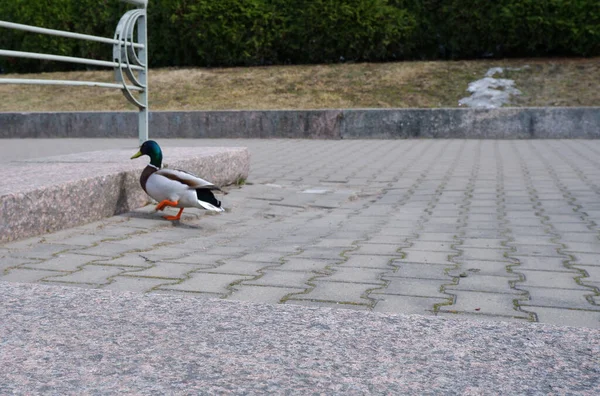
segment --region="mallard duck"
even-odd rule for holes
[[[146,193],[158,202],[156,210],[161,211],[168,206],[181,208],[176,216],[163,216],[168,220],[179,220],[184,209],[188,207],[194,207],[217,212],[224,212],[220,201],[216,199],[212,191],[222,191],[219,187],[186,171],[174,169],[161,169],[162,163],[162,151],[159,145],[154,141],[148,140],[141,145],[139,151],[130,158],[134,159],[144,155],[150,156],[150,162],[141,174],[140,181],[141,186]]]

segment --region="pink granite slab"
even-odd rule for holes
[[[57,395],[133,394],[138,395],[533,395],[600,395],[600,329],[561,327],[544,324],[454,320],[414,315],[400,315],[292,305],[272,305],[198,298],[179,295],[147,294],[0,282],[0,395],[52,394]]]
[[[135,151],[127,150],[107,150],[19,161],[15,161],[4,165],[2,170],[3,176],[0,185],[0,243],[71,227],[108,217],[140,207],[148,202],[148,198],[139,185],[139,175],[148,162],[148,157],[130,160]],[[164,163],[171,168],[185,169],[221,186],[234,183],[240,178],[247,178],[249,170],[249,154],[246,148],[184,148],[170,147],[164,151]]]

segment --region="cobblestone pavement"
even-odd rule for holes
[[[212,215],[186,209],[181,222],[171,223],[153,211],[153,206],[92,224],[0,246],[0,280],[156,293],[182,293],[198,296],[272,303],[296,304],[486,320],[529,321],[600,328],[600,141],[562,140],[501,141],[477,140],[316,141],[310,140],[196,140],[193,145],[248,146],[252,155],[251,175],[246,186],[230,188],[223,200],[229,211],[222,215]],[[180,141],[162,141],[168,163],[168,146],[185,144]],[[114,147],[123,146],[123,140],[113,140]]]

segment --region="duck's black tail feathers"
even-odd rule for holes
[[[216,207],[217,208],[221,208],[221,201],[217,200],[213,193],[210,190],[206,189],[196,189],[196,193],[199,201],[202,201],[210,204]]]

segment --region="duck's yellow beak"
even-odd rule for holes
[[[130,159],[134,159],[139,157],[143,155],[141,152],[142,151],[138,151],[137,153],[133,155]]]

